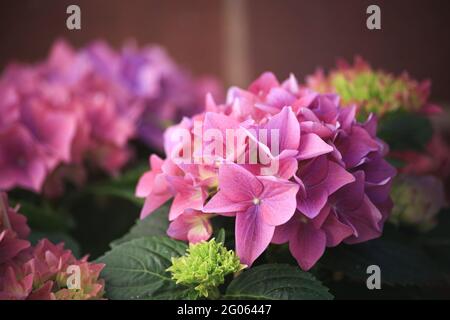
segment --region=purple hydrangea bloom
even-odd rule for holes
[[[165,134],[166,160],[151,156],[151,170],[142,176],[135,195],[147,198],[140,217],[145,217],[169,199],[174,198],[168,219],[175,222],[194,210],[210,217],[216,214],[235,218],[236,251],[241,260],[250,265],[261,255],[270,243],[289,243],[290,250],[302,269],[308,270],[317,262],[327,247],[333,247],[342,242],[353,244],[379,237],[392,208],[392,202],[389,196],[392,178],[397,171],[383,159],[388,151],[387,145],[376,137],[376,117],[370,116],[364,124],[356,121],[356,107],[341,108],[338,95],[323,95],[300,88],[293,75],[281,84],[272,73],[265,73],[246,90],[234,87],[229,89],[226,104],[217,105],[211,96],[207,97],[204,111],[168,129]],[[176,223],[178,234],[190,233],[191,224]],[[204,239],[208,239],[208,233],[203,232]]]

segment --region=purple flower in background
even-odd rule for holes
[[[162,134],[167,127],[178,122],[184,116],[191,116],[202,111],[204,102],[204,96],[209,92],[216,98],[221,98],[221,88],[215,79],[206,77],[198,79],[193,78],[188,72],[176,65],[163,48],[156,46],[150,46],[139,49],[132,45],[124,47],[119,56],[118,78],[137,98],[141,99],[144,105],[144,110],[138,124],[138,133],[140,138],[150,146],[161,150],[163,145]]]
[[[18,186],[40,192],[47,173],[47,168],[44,156],[42,154],[40,149],[29,132],[22,126],[17,125],[0,131],[0,189],[7,190]]]
[[[192,115],[197,113],[204,100],[205,90],[212,90],[214,94],[220,91],[213,79],[209,82],[195,79],[173,62],[163,49],[155,46],[141,49],[131,45],[124,46],[120,51],[115,51],[103,42],[95,42],[76,51],[63,41],[58,41],[53,46],[47,59],[35,65],[10,65],[0,79],[0,190],[8,190],[18,187],[44,193],[48,196],[56,196],[63,192],[63,180],[69,179],[77,185],[84,181],[87,167],[113,175],[118,173],[134,154],[129,141],[138,137],[155,149],[162,149],[164,128],[181,119],[182,115]],[[76,178],[72,172],[77,172]]]

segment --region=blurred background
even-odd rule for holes
[[[80,47],[95,39],[103,38],[117,48],[127,40],[134,39],[140,44],[157,43],[166,47],[175,60],[189,69],[195,74],[211,74],[223,79],[226,85],[232,84],[247,85],[250,80],[263,71],[272,69],[281,79],[294,72],[300,80],[320,66],[327,69],[335,64],[337,56],[350,60],[358,53],[375,66],[397,73],[407,69],[413,77],[420,79],[430,78],[433,82],[432,99],[437,102],[450,101],[450,59],[449,24],[450,2],[446,0],[379,0],[375,1],[357,0],[280,0],[189,0],[83,0],[23,0],[15,1],[7,0],[0,3],[0,39],[2,48],[0,52],[0,66],[2,70],[10,60],[30,62],[45,58],[54,39],[65,38],[74,46]],[[82,30],[69,31],[66,27],[66,7],[71,4],[80,5],[82,16]],[[382,30],[371,31],[366,28],[366,9],[371,3],[381,6]]]

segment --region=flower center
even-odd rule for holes
[[[222,163],[222,159],[217,159],[214,161],[214,165],[217,167],[220,167]]]
[[[300,222],[306,224],[308,223],[308,219],[304,216],[301,216],[300,218]]]
[[[256,205],[262,204],[261,203],[261,199],[255,197],[253,200],[253,204]]]

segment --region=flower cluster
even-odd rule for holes
[[[390,112],[400,111],[400,117],[392,118],[390,125],[394,125],[403,118],[404,113],[413,113],[417,116],[425,118],[429,116],[442,113],[442,108],[429,102],[429,98],[431,85],[430,81],[417,81],[411,78],[405,73],[399,76],[372,69],[368,63],[357,57],[352,66],[343,61],[339,63],[337,69],[331,71],[326,75],[320,70],[311,76],[307,77],[307,87],[324,93],[331,92],[339,94],[344,105],[356,104],[359,108],[358,115],[363,117],[372,112],[378,116],[382,122]],[[397,182],[397,191],[393,195],[394,202],[400,203],[397,209],[405,205],[408,197],[404,193],[410,193],[418,188],[417,181],[424,180],[428,186],[432,175],[445,182],[450,176],[450,148],[436,128],[433,128],[432,138],[426,143],[424,150],[409,149],[403,150],[391,150],[388,157],[400,164],[399,173],[417,176],[410,179],[402,179]],[[407,213],[401,215],[397,212],[393,221],[414,224],[424,231],[431,227],[430,223],[418,218],[424,215],[429,215],[429,210],[424,210],[423,206],[416,206],[408,205]],[[436,182],[432,184],[438,195],[443,192],[444,184]],[[432,210],[439,211],[444,205],[444,201],[437,201]],[[415,129],[408,133],[413,137],[420,134]],[[416,216],[413,220],[406,217]],[[436,203],[440,206],[435,208]],[[399,122],[399,127],[403,124]],[[434,212],[433,216],[438,213]]]
[[[87,256],[78,261],[72,254],[70,250],[65,250],[62,243],[56,245],[45,239],[41,240],[36,246],[32,247],[27,239],[29,232],[25,217],[18,213],[17,210],[9,207],[5,193],[0,193],[0,300],[9,299],[41,299],[49,300],[60,299],[64,300],[71,299],[83,300],[88,299],[98,299],[102,297],[104,290],[104,281],[98,278],[104,266],[103,264],[95,264],[87,262]],[[68,287],[72,273],[71,269],[79,271],[79,279],[73,283],[79,287]]]
[[[394,181],[392,189],[392,196],[395,201],[390,219],[393,223],[398,224],[415,227],[424,232],[428,231],[437,225],[437,221],[436,217],[442,207],[446,206],[444,190],[442,183],[438,178],[426,175],[417,176],[413,175],[399,175]]]
[[[392,179],[396,170],[383,159],[389,149],[376,135],[376,117],[370,116],[364,124],[355,121],[356,107],[341,108],[338,95],[322,94],[300,88],[293,75],[281,84],[272,73],[265,73],[245,90],[234,87],[229,89],[226,103],[217,105],[211,95],[207,97],[204,111],[168,129],[165,134],[165,161],[154,155],[150,157],[151,170],[141,176],[135,195],[146,198],[141,214],[142,219],[173,197],[169,215],[169,235],[175,238],[195,242],[208,239],[211,234],[210,218],[220,215],[234,218],[236,252],[242,263],[249,266],[263,253],[270,243],[289,243],[290,251],[304,270],[310,269],[324,253],[325,248],[335,246],[342,242],[352,244],[366,241],[381,236],[384,222],[390,214],[392,203],[389,194]]]
[[[48,59],[36,65],[10,65],[0,78],[0,175],[0,190],[9,190],[18,186],[38,192],[43,190],[50,195],[61,193],[63,178],[80,185],[86,177],[85,167],[99,169],[110,174],[115,174],[124,166],[132,154],[128,141],[138,134],[146,140],[159,146],[162,136],[160,124],[179,119],[181,113],[188,113],[196,105],[205,90],[214,90],[214,83],[205,81],[198,83],[180,70],[160,48],[152,47],[139,50],[132,46],[125,46],[120,53],[115,52],[104,43],[96,42],[78,51],[73,50],[66,42],[55,42]]]
[[[240,263],[239,259],[234,252],[225,248],[221,242],[216,242],[214,238],[207,242],[204,241],[196,244],[190,244],[186,256],[176,258],[172,258],[172,266],[166,270],[172,272],[172,278],[177,284],[181,284],[193,288],[188,295],[190,299],[196,299],[199,297],[215,298],[218,294],[217,287],[224,283],[226,275],[238,272],[246,267]]]
[[[416,175],[432,175],[444,180],[450,178],[450,147],[441,134],[434,134],[432,138],[426,146],[425,150],[421,152],[413,150],[397,151],[391,152],[390,156],[395,159],[402,161],[405,165],[401,169],[401,173]]]
[[[307,78],[307,86],[316,91],[323,93],[329,93],[334,92],[340,96],[344,105],[355,104],[360,108],[359,113],[364,116],[370,113],[374,113],[381,116],[388,112],[399,110],[415,112],[421,111],[431,113],[439,110],[440,108],[429,103],[428,99],[430,92],[430,81],[419,82],[411,78],[405,73],[400,76],[395,76],[386,72],[373,70],[370,65],[358,56],[352,66],[344,61],[339,61],[337,69],[333,70],[326,76],[321,69]]]

